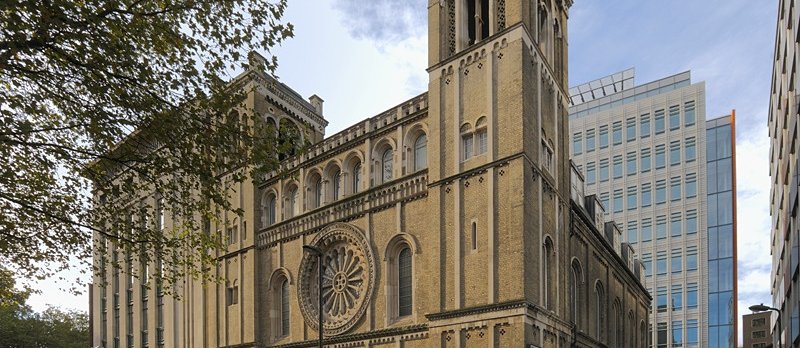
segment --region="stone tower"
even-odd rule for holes
[[[431,0],[428,5],[429,19],[429,180],[430,198],[438,203],[438,229],[443,242],[440,274],[443,313],[493,311],[508,303],[524,303],[534,325],[512,325],[501,330],[516,336],[519,343],[542,342],[540,327],[552,333],[551,340],[569,329],[537,311],[562,316],[566,311],[565,287],[568,262],[566,255],[570,203],[568,139],[567,44],[566,22],[571,0]],[[463,334],[453,336],[458,340],[466,339]]]

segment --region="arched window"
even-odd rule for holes
[[[398,265],[398,316],[400,317],[407,316],[412,314],[412,254],[410,248],[406,246],[400,252],[397,259]]]
[[[648,347],[648,337],[646,325],[644,320],[641,320],[639,324],[639,347],[644,347],[642,348]]]
[[[598,281],[595,287],[595,311],[596,309],[595,318],[595,324],[597,336],[598,341],[604,342],[605,340],[606,309],[605,300],[605,296],[604,289],[601,282]]]
[[[340,171],[336,171],[334,175],[332,177],[332,183],[333,189],[332,187],[333,199],[334,201],[338,200],[340,196],[341,182],[341,173]]]
[[[391,147],[383,152],[381,159],[382,175],[381,173],[382,180],[382,184],[392,180],[393,174],[393,153]]]
[[[486,153],[488,148],[488,144],[487,125],[486,117],[480,117],[476,122],[475,139],[476,137],[475,154],[480,155]]]
[[[262,227],[272,226],[276,221],[276,196],[272,193],[268,193],[265,197],[262,203],[263,215],[262,223]]]
[[[284,278],[281,284],[280,291],[280,324],[281,322],[280,328],[279,337],[288,336],[290,329],[290,313],[289,288],[289,284],[288,279]]]
[[[460,131],[462,140],[462,151],[461,155],[462,157],[462,161],[466,161],[473,157],[474,151],[474,140],[472,131],[471,127],[469,123],[464,123],[461,127]]]
[[[414,171],[418,171],[427,168],[427,138],[425,133],[418,136],[414,144]]]
[[[361,166],[360,162],[357,162],[353,167],[351,172],[352,180],[351,184],[352,186],[351,191],[352,189],[352,193],[356,193],[359,191],[361,184]]]
[[[635,331],[636,325],[633,312],[631,309],[628,314],[628,323],[627,327],[628,333],[628,347],[633,348],[636,346],[636,329]]]
[[[299,190],[293,186],[288,193],[288,204],[286,210],[288,217],[292,217],[300,215],[300,207]]]
[[[569,309],[572,322],[579,326],[581,325],[580,319],[581,297],[582,293],[580,289],[582,282],[581,268],[578,262],[574,260],[571,265],[569,284]]]
[[[323,200],[323,192],[322,181],[321,177],[319,177],[315,180],[314,187],[316,200],[315,198],[315,206],[319,208],[322,204]]]
[[[617,326],[616,329],[616,339],[617,345],[621,347],[624,346],[624,335],[623,337],[625,321],[622,305],[618,298],[616,304],[616,309],[615,313]]]
[[[409,235],[400,233],[391,238],[387,245],[385,252],[386,258],[384,259],[385,263],[386,275],[385,291],[387,307],[386,314],[386,318],[389,323],[393,323],[415,314],[413,305],[414,299],[413,293],[414,291],[414,258],[415,242],[414,238]]]
[[[544,303],[545,307],[552,310],[555,309],[555,270],[554,249],[553,244],[550,238],[546,238],[543,250],[543,267],[544,275],[543,273],[544,287]]]

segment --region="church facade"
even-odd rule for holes
[[[628,245],[621,243],[615,224],[603,221],[603,208],[594,196],[584,197],[582,177],[568,159],[567,16],[571,0],[430,0],[428,5],[429,29],[429,91],[325,139],[321,99],[313,96],[307,103],[288,88],[261,72],[247,72],[239,79],[255,87],[247,105],[273,123],[294,122],[312,145],[301,154],[282,162],[279,170],[240,186],[237,193],[244,216],[227,216],[225,226],[211,226],[229,237],[228,251],[219,254],[215,275],[227,281],[218,284],[187,280],[180,299],[164,298],[156,310],[133,300],[132,312],[163,316],[160,321],[112,314],[102,299],[113,295],[114,286],[94,288],[92,321],[94,345],[202,347],[313,347],[321,329],[327,347],[647,347],[650,297],[641,283],[642,268]],[[129,297],[145,296],[134,285]],[[324,321],[318,328],[320,296]],[[322,261],[322,288],[317,286]]]

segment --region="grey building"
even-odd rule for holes
[[[692,83],[690,71],[636,86],[634,82],[634,71],[631,69],[571,88],[570,129],[572,157],[586,179],[586,195],[596,194],[606,209],[607,220],[616,220],[622,230],[623,240],[635,248],[645,267],[646,286],[654,299],[650,336],[654,347],[736,347],[735,203],[734,198],[733,115],[706,122],[704,83]]]
[[[800,170],[798,159],[798,98],[796,88],[798,80],[797,62],[798,58],[797,45],[798,26],[800,22],[797,15],[796,0],[780,0],[778,8],[773,70],[768,124],[771,143],[770,152],[770,166],[771,186],[770,199],[772,274],[771,291],[773,298],[773,307],[780,309],[780,316],[775,316],[771,324],[776,347],[779,339],[785,347],[797,347],[800,340],[800,292],[796,291],[798,285],[798,272],[800,264],[800,227],[798,219],[798,190]],[[782,323],[777,323],[779,317]]]

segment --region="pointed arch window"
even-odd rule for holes
[[[595,287],[595,311],[596,309],[595,318],[595,324],[598,341],[604,342],[605,340],[606,307],[605,298],[605,294],[604,289],[602,283],[598,281]]]
[[[555,309],[555,271],[554,248],[553,244],[550,238],[546,238],[543,250],[543,267],[544,275],[543,273],[544,287],[544,304],[547,309]]]
[[[289,284],[288,279],[284,278],[281,284],[280,291],[280,299],[281,303],[280,314],[280,329],[279,336],[288,336],[290,329],[290,317]]]
[[[393,172],[393,152],[391,147],[383,152],[381,159],[381,164],[382,170],[381,174],[382,182],[385,183],[392,180]]]
[[[418,171],[427,168],[427,136],[423,133],[416,138],[414,145],[414,171]]]
[[[357,162],[353,167],[352,172],[351,170],[352,180],[351,184],[352,186],[352,193],[357,193],[359,190],[361,183],[361,166],[360,162]]]
[[[263,227],[272,226],[276,221],[276,196],[272,193],[268,193],[266,196],[262,206],[263,210]],[[208,229],[210,232],[210,225]]]
[[[315,203],[314,201],[316,207],[321,207],[323,202],[323,189],[322,178],[318,176],[314,182]]]
[[[332,176],[333,194],[333,200],[335,201],[339,199],[340,198],[341,178],[341,173],[340,171],[336,171],[336,173]]]
[[[288,217],[292,217],[296,216],[300,214],[300,206],[299,191],[296,187],[292,187],[288,193],[288,202],[287,213]]]
[[[402,317],[407,316],[412,314],[412,288],[412,254],[409,247],[404,247],[399,253],[397,258],[398,266],[398,316]]]
[[[580,318],[581,299],[582,299],[580,288],[582,281],[582,275],[580,266],[577,261],[573,261],[570,274],[570,297],[569,308],[572,322],[579,326],[581,325]]]

